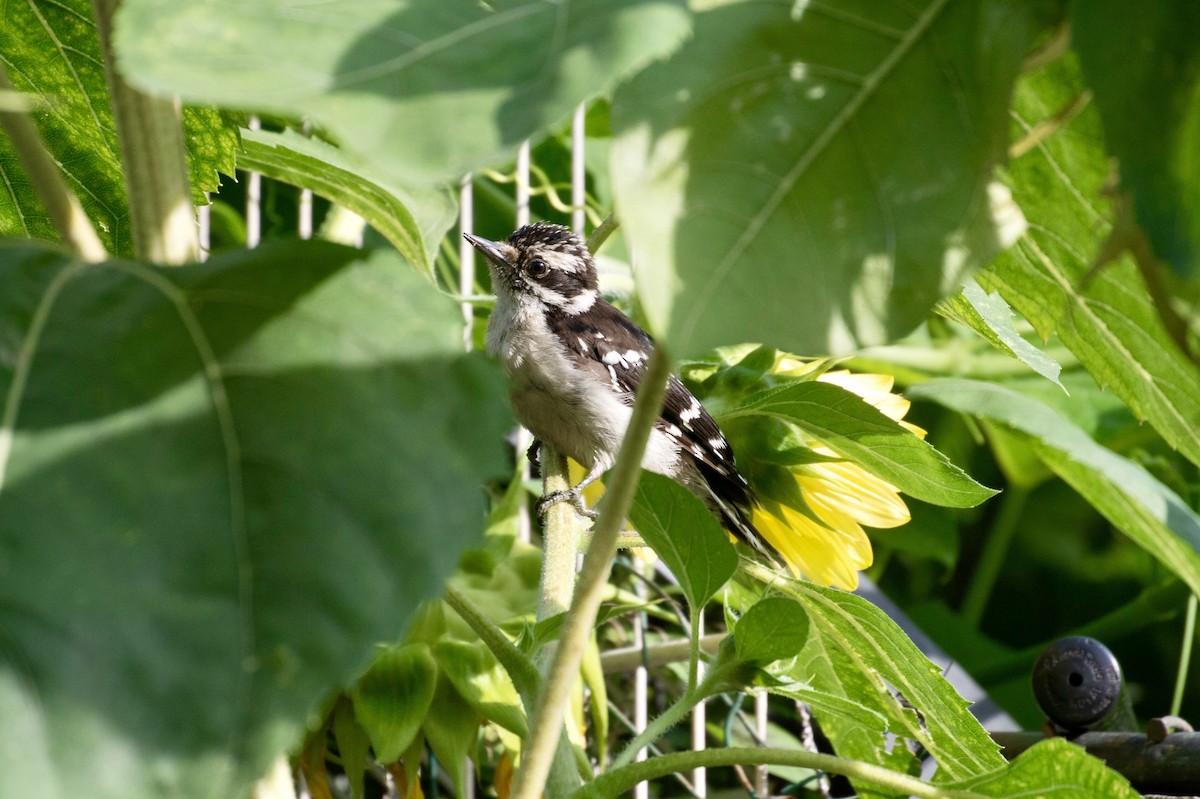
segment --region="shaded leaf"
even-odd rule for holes
[[[738,556],[722,526],[699,498],[670,478],[650,472],[643,472],[628,516],[643,538],[663,560],[678,580],[693,612],[698,612],[729,579],[737,568]]]
[[[462,353],[458,309],[398,258],[319,242],[290,242],[166,271],[124,261],[83,266],[38,245],[0,245],[0,340],[14,357],[1,362],[0,495],[0,628],[0,739],[24,741],[20,751],[0,747],[0,795],[42,784],[44,796],[236,795],[298,737],[318,701],[362,672],[375,641],[398,639],[420,600],[438,594],[463,549],[477,541],[485,517],[480,481],[507,470],[502,437],[511,424],[496,371],[480,357]]]
[[[432,702],[437,675],[437,663],[426,643],[387,647],[377,655],[369,670],[355,685],[352,690],[355,715],[369,737],[378,763],[389,763],[398,760],[419,733],[421,724]]]
[[[431,275],[439,243],[457,219],[457,204],[448,189],[405,188],[379,177],[378,172],[368,168],[332,145],[288,131],[281,133],[247,130],[242,133],[245,150],[240,158],[242,166],[273,178],[305,188],[360,215],[379,232],[417,268]]]
[[[723,412],[720,420],[756,415],[771,417],[796,426],[815,436],[841,455],[858,463],[911,496],[934,504],[952,507],[972,507],[997,493],[974,481],[933,447],[850,391],[825,382],[813,381],[796,383],[757,393],[740,406]]]
[[[179,94],[193,102],[311,117],[343,144],[402,180],[435,183],[458,179],[474,167],[509,160],[521,142],[564,120],[580,102],[606,91],[618,80],[674,48],[691,23],[680,0],[566,0],[556,3],[521,0],[490,5],[468,0],[334,0],[300,13],[286,0],[215,0],[204,3],[178,3],[173,0],[128,0],[115,23],[120,65],[130,79],[163,94]]]
[[[29,94],[36,102],[34,118],[47,147],[63,171],[68,187],[76,194],[109,252],[126,255],[132,251],[128,204],[115,130],[91,4],[88,0],[60,0],[56,2],[7,3],[0,6],[0,53],[15,89]],[[218,172],[233,174],[238,130],[233,118],[210,109],[184,108],[183,119],[193,200],[203,204],[205,191],[216,191],[219,185]],[[0,134],[0,235],[18,235],[58,241],[58,237],[6,137]]]
[[[354,707],[349,700],[342,698],[335,707],[333,718],[333,730],[343,770],[349,782],[354,799],[361,799],[364,791],[364,780],[370,744],[367,734],[355,718]]]
[[[968,711],[968,705],[894,622],[875,606],[858,596],[804,582],[789,581],[775,584],[771,588],[803,605],[811,624],[807,643],[794,663],[776,674],[832,697],[838,697],[864,708],[851,715],[838,712],[821,715],[821,723],[842,756],[864,760],[909,773],[918,765],[906,746],[889,744],[885,733],[919,742],[937,762],[940,779],[962,778],[989,772],[1004,765],[997,746]],[[905,706],[893,695],[893,691],[904,697]],[[879,714],[885,721],[882,726],[873,714]]]
[[[993,166],[1004,155],[1009,94],[1034,28],[1029,7],[996,0],[965,2],[925,1],[911,4],[861,3],[835,9],[816,4],[730,2],[697,14],[695,36],[666,61],[650,66],[616,91],[613,101],[615,194],[626,231],[639,255],[638,283],[643,307],[653,328],[683,357],[731,342],[756,341],[800,353],[838,353],[907,332],[923,319],[942,292],[992,256],[1006,237],[988,191]]]
[[[1028,341],[1016,331],[1011,307],[998,294],[985,292],[973,278],[965,283],[960,293],[939,301],[936,307],[937,312],[946,317],[962,323],[979,334],[996,348],[1014,357],[1045,378],[1062,387],[1059,377],[1061,366],[1051,358]]]
[[[1200,48],[1196,35],[1200,28],[1200,7],[1188,0],[1163,0],[1143,6],[1112,0],[1091,0],[1072,4],[1072,42],[1102,121],[1108,151],[1119,159],[1120,184],[1131,196],[1134,213],[1158,256],[1180,274],[1193,275],[1200,267]]]
[[[479,733],[481,718],[456,690],[446,674],[439,674],[433,704],[434,712],[429,713],[424,720],[422,729],[430,748],[442,767],[449,773],[454,784],[456,795],[462,796],[467,759],[473,752]]]
[[[929,399],[947,407],[1003,426],[1026,441],[1050,469],[1066,481],[1111,522],[1196,591],[1200,593],[1200,518],[1181,498],[1137,464],[1094,442],[1085,432],[1040,402],[993,383],[961,380],[937,380],[912,388],[912,397]]]
[[[448,640],[435,644],[434,651],[443,674],[450,680],[458,694],[482,717],[522,737],[528,735],[524,710],[517,692],[509,678],[483,644]],[[442,708],[434,707],[433,712],[443,712]]]

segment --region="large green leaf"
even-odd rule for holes
[[[721,413],[721,420],[754,415],[770,416],[809,432],[844,457],[854,460],[908,494],[924,501],[950,507],[972,507],[997,493],[973,480],[937,450],[850,391],[825,382],[812,381],[795,383],[757,393],[740,406]]]
[[[32,1],[0,4],[0,56],[16,89],[29,94],[36,104],[35,120],[48,147],[109,251],[124,254],[132,251],[127,198],[98,39],[89,0]],[[236,125],[227,117],[211,110],[189,108],[183,115],[194,199],[203,202],[203,192],[218,190],[218,172],[234,173],[233,154],[237,144]],[[0,235],[15,235],[57,240],[59,236],[48,219],[7,138],[0,133]]]
[[[653,327],[683,356],[736,341],[760,341],[798,353],[838,352],[906,332],[924,318],[935,300],[993,254],[1008,234],[997,229],[988,188],[994,164],[1004,156],[1010,91],[1033,28],[1028,6],[995,0],[797,4],[741,0],[697,14],[695,36],[665,63],[653,65],[617,91],[612,105],[616,137],[612,160],[618,211],[639,256],[638,280],[643,307]]]
[[[1059,379],[1061,368],[1059,364],[1020,335],[1015,326],[1011,307],[997,293],[988,293],[973,279],[968,279],[960,293],[939,301],[935,309],[941,315],[959,322],[978,333],[993,346],[1019,360],[1031,369],[1065,390]]]
[[[1051,738],[1032,747],[1011,763],[992,773],[954,782],[952,788],[998,799],[1021,796],[1034,796],[1047,799],[1137,799],[1141,796],[1121,775],[1105,766],[1104,762],[1088,754],[1084,749],[1061,738]]]
[[[911,397],[931,399],[945,406],[1005,426],[1028,443],[1049,468],[1065,480],[1111,522],[1200,594],[1200,518],[1181,498],[1137,464],[1096,443],[1085,432],[1041,402],[996,384],[963,380],[937,380],[911,388]]]
[[[133,797],[237,795],[276,755],[295,743],[315,703],[362,672],[376,640],[397,640],[418,602],[438,592],[464,548],[478,540],[485,516],[480,480],[506,471],[503,436],[510,424],[499,379],[481,358],[462,353],[457,309],[396,255],[373,255],[321,242],[291,242],[167,271],[121,261],[86,266],[36,245],[0,245],[0,340],[9,356],[0,361],[0,467],[0,750],[0,795]]]
[[[1190,0],[1159,0],[1145,5],[1112,0],[1089,0],[1072,4],[1072,41],[1103,123],[1108,150],[1119,159],[1121,185],[1131,194],[1134,213],[1160,258],[1182,274],[1194,274],[1200,267],[1200,39],[1200,6]]]
[[[476,166],[507,160],[524,140],[565,119],[579,102],[606,91],[620,78],[674,49],[691,24],[680,0],[509,0],[486,4],[471,0],[334,0],[300,8],[287,0],[212,0],[182,4],[171,0],[127,0],[117,21],[117,48],[125,74],[152,90],[225,106],[310,115],[344,145],[405,181],[438,182],[457,178]]]
[[[693,612],[699,612],[713,595],[727,582],[737,568],[738,556],[721,525],[701,501],[685,488],[669,478],[646,471],[642,476],[629,513],[632,523],[646,541],[664,561],[678,580]]]
[[[1115,392],[1139,418],[1148,421],[1169,444],[1200,465],[1200,374],[1167,334],[1135,265],[1127,256],[1090,275],[1091,262],[1110,226],[1108,204],[1102,193],[1110,171],[1097,115],[1090,106],[1072,118],[1058,123],[1056,131],[1009,165],[1008,181],[1031,226],[1015,246],[1001,255],[978,276],[981,286],[998,292],[1046,338],[1055,332],[1099,383]],[[1020,81],[1013,114],[1022,134],[1077,103],[1082,87],[1074,62],[1067,57]]]
[[[329,144],[302,136],[292,131],[281,133],[247,130],[242,133],[244,150],[239,157],[243,167],[310,190],[360,215],[417,267],[430,275],[440,241],[457,219],[455,199],[447,188],[405,188],[379,177],[347,154]]]
[[[991,771],[1003,765],[998,748],[968,710],[968,705],[891,619],[878,608],[859,596],[805,582],[789,581],[775,584],[772,589],[802,604],[810,620],[807,643],[794,662],[776,675],[810,687],[834,711],[819,717],[841,756],[866,760],[905,772],[917,766],[910,751],[901,743],[889,744],[885,732],[920,743],[937,762],[940,779],[961,779]],[[839,712],[836,701],[850,705],[851,713]],[[795,685],[781,690],[794,696]],[[905,698],[902,705],[892,691]]]

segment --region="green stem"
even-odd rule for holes
[[[698,686],[693,682],[689,684],[689,690],[662,713],[648,723],[647,727],[625,746],[612,763],[611,769],[621,768],[633,761],[639,751],[659,738],[681,721],[698,704],[719,691],[716,685],[725,679],[725,675],[718,666],[710,669],[703,682]]]
[[[537,617],[539,621],[568,611],[575,587],[576,577],[577,542],[582,533],[581,521],[571,503],[559,502],[549,508],[543,533],[543,554]],[[567,737],[561,733],[562,722],[557,725],[560,731],[546,780],[545,795],[549,799],[563,799],[580,786],[582,780],[574,759],[573,747]],[[570,481],[567,459],[543,443],[541,453],[544,494],[569,489]],[[558,642],[548,642],[535,654],[535,662],[541,677],[548,675],[558,646]],[[523,699],[528,710],[536,707],[537,693]]]
[[[984,548],[961,607],[961,616],[974,626],[978,627],[996,584],[1002,567],[1018,528],[1019,521],[1030,493],[1030,488],[1016,484],[1009,487],[1002,497],[1000,510]]]
[[[512,799],[539,799],[548,774],[554,749],[559,739],[570,691],[578,674],[587,641],[597,614],[615,552],[617,538],[622,528],[640,476],[642,459],[649,436],[660,411],[670,371],[670,361],[661,343],[652,350],[617,459],[606,485],[606,498],[594,528],[592,545],[585,556],[576,591],[548,674],[529,724],[530,732],[511,794]]]
[[[164,264],[180,264],[198,257],[198,240],[188,174],[180,108],[175,102],[145,94],[128,85],[117,69],[112,44],[113,18],[121,0],[93,0],[93,8],[104,59],[104,65],[128,194],[135,252],[139,259]]]
[[[6,133],[46,213],[64,241],[85,261],[98,262],[107,259],[107,253],[76,196],[69,188],[52,156],[47,150],[32,120],[24,110],[0,110],[0,126]],[[0,62],[0,93],[13,90],[4,66]]]
[[[1184,631],[1175,686],[1171,706],[1170,715],[1180,715],[1183,696],[1186,685],[1194,642],[1198,601],[1196,594],[1191,594],[1188,598],[1186,609]]]
[[[689,694],[699,689],[699,664],[701,629],[703,618],[703,609],[691,608],[690,624],[688,686]]]
[[[536,667],[508,638],[500,629],[490,622],[467,596],[451,585],[447,585],[444,592],[445,601],[472,629],[506,671],[525,704],[531,706],[541,686],[541,676]]]
[[[757,748],[722,748],[666,754],[609,770],[583,787],[576,795],[579,799],[607,799],[621,795],[639,783],[699,767],[707,768],[738,765],[779,765],[806,768],[844,775],[862,787],[870,786],[887,793],[918,797],[922,799],[984,799],[984,795],[970,791],[944,789],[910,776],[868,763],[800,750],[784,750],[761,747]]]
[[[620,222],[614,213],[610,213],[593,231],[587,240],[586,245],[589,251],[595,256],[599,249],[606,241],[620,226]]]
[[[549,508],[543,533],[543,555],[539,601],[537,612],[538,621],[566,612],[569,608],[575,587],[576,573],[577,542],[582,532],[580,520],[571,503],[559,502]],[[571,487],[567,459],[543,443],[541,447],[541,459],[544,495],[566,490]],[[549,644],[537,657],[544,670],[553,654],[553,644]]]

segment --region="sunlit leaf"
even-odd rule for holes
[[[755,394],[739,407],[721,413],[721,420],[753,415],[764,415],[779,419],[809,432],[841,455],[855,461],[911,496],[935,504],[953,507],[973,507],[996,493],[973,480],[930,445],[850,391],[825,382],[814,381],[791,384]]]
[[[1106,767],[1102,761],[1088,754],[1084,749],[1061,738],[1051,738],[1030,748],[1011,763],[992,773],[954,782],[946,787],[998,798],[1030,795],[1050,799],[1136,799],[1141,796],[1120,774]]]
[[[757,341],[800,353],[838,353],[910,331],[944,292],[989,258],[1010,235],[994,206],[1010,206],[988,191],[993,166],[1005,153],[1009,93],[1033,29],[1027,6],[994,0],[970,2],[925,1],[914,3],[803,4],[729,1],[697,14],[695,36],[665,62],[652,65],[617,90],[613,102],[614,145],[612,161],[617,205],[640,262],[636,273],[642,306],[653,328],[683,357],[732,342]]]
[[[126,254],[132,251],[128,203],[97,33],[89,0],[62,0],[53,3],[35,2],[0,4],[0,52],[12,83],[36,102],[34,117],[45,143],[62,170],[69,187],[78,197],[109,252]],[[218,189],[218,172],[233,173],[238,129],[230,117],[209,109],[184,109],[184,127],[194,201],[204,202],[203,192]],[[0,133],[0,235],[15,235],[54,240],[59,238],[6,137]]]
[[[937,380],[912,388],[912,397],[929,399],[951,408],[1003,426],[1026,441],[1050,468],[1090,502],[1107,519],[1194,589],[1200,593],[1200,517],[1178,496],[1139,465],[1096,443],[1085,432],[1042,403],[996,384],[962,380]]]
[[[247,130],[242,133],[245,151],[239,156],[243,167],[310,190],[360,215],[406,257],[412,264],[426,273],[431,274],[439,243],[457,218],[457,204],[448,189],[406,188],[384,179],[346,153],[324,142],[304,137],[292,131],[281,133]]]
[[[977,279],[986,290],[998,292],[1046,338],[1055,333],[1101,385],[1117,394],[1139,418],[1148,421],[1164,439],[1194,463],[1200,464],[1200,372],[1170,339],[1133,262],[1126,256],[1092,274],[1091,263],[1112,223],[1104,189],[1110,171],[1096,110],[1087,106],[1009,165],[1007,179],[1031,226],[1014,247],[999,256]],[[1083,88],[1073,61],[1064,58],[1019,82],[1013,114],[1022,136],[1031,133],[1036,125],[1077,104]]]
[[[1012,309],[998,294],[986,292],[974,279],[969,279],[960,293],[939,301],[936,310],[946,317],[960,322],[978,333],[996,348],[1016,358],[1040,375],[1062,387],[1059,377],[1061,366],[1019,334],[1015,328]]]

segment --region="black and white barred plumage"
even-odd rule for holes
[[[500,359],[509,378],[514,409],[519,419],[536,437],[585,466],[588,475],[568,492],[548,499],[570,499],[579,505],[579,492],[612,466],[631,415],[631,406],[653,344],[652,338],[599,294],[594,260],[581,239],[565,227],[537,222],[517,230],[506,241],[498,242],[463,234],[487,259],[498,301],[489,321],[487,340],[489,352]],[[773,552],[746,516],[755,501],[750,488],[735,466],[733,453],[723,433],[698,401],[676,377],[670,377],[662,413],[648,443],[642,467],[673,478],[702,499],[730,531],[770,557]]]

